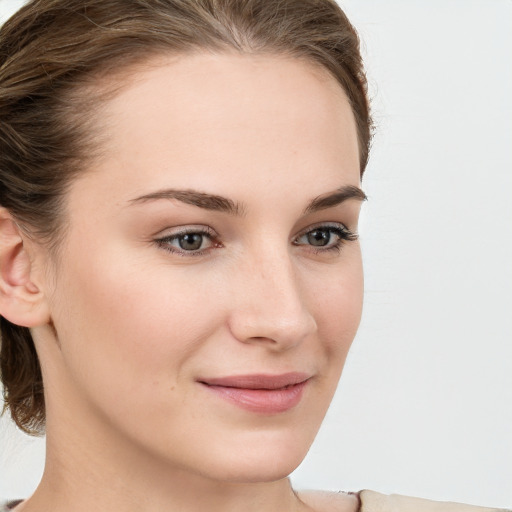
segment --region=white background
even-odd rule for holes
[[[350,0],[340,2],[361,35],[370,81],[377,132],[370,163],[362,186],[370,197],[364,208],[361,231],[366,275],[366,300],[362,324],[348,360],[335,400],[309,456],[292,477],[296,487],[355,490],[362,488],[499,507],[512,507],[512,2],[508,0]],[[35,488],[44,462],[44,442],[23,436],[5,418],[0,421],[0,497],[24,497]],[[23,2],[13,0],[0,0],[0,18],[4,18]]]

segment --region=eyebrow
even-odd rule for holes
[[[135,204],[144,203],[163,199],[170,200],[174,199],[184,203],[199,207],[208,210],[223,212],[234,215],[241,215],[245,212],[242,204],[218,195],[210,194],[188,189],[186,190],[168,189],[164,189],[138,197],[129,202]]]
[[[139,204],[163,199],[168,200],[175,200],[201,208],[213,211],[217,211],[239,216],[245,214],[245,209],[243,204],[222,196],[202,192],[194,190],[162,189],[130,200],[130,204]],[[311,213],[336,206],[350,199],[355,199],[363,202],[367,197],[361,189],[352,185],[347,185],[341,187],[334,192],[315,197],[307,206],[302,213],[306,214]]]
[[[358,187],[351,185],[345,185],[336,190],[335,192],[321,195],[312,200],[304,210],[304,214],[311,213],[336,206],[350,199],[353,199],[361,201],[366,201],[368,196]]]

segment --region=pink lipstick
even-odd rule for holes
[[[203,379],[198,381],[216,395],[246,410],[264,414],[275,414],[284,412],[296,406],[300,401],[310,376],[305,373],[293,372],[278,375],[258,374]]]

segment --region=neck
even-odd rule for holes
[[[89,430],[85,436],[76,423],[66,432],[55,432],[50,422],[47,426],[47,453],[45,469],[40,485],[32,497],[16,509],[22,512],[34,512],[43,510],[85,512],[104,510],[115,512],[149,512],[167,510],[178,510],[182,512],[233,512],[243,510],[247,512],[294,512],[310,510],[297,496],[292,489],[288,478],[267,482],[243,482],[215,480],[183,468],[175,467],[132,446],[125,440],[118,438],[115,442]]]

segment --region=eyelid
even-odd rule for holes
[[[339,230],[346,234],[348,240],[355,240],[359,238],[358,233],[354,231],[349,228],[344,224],[340,222],[320,222],[309,226],[300,231],[293,239],[294,241],[308,233],[317,229],[330,229]]]
[[[203,225],[186,225],[161,231],[153,237],[154,242],[161,248],[173,254],[184,257],[205,256],[211,249],[222,246],[222,244],[214,239],[219,237],[211,227]],[[174,246],[167,242],[188,234],[199,234],[210,239],[211,246],[206,248],[192,251],[187,251]]]
[[[210,226],[198,224],[193,224],[189,225],[185,225],[168,228],[163,230],[159,230],[152,238],[159,239],[169,238],[173,237],[191,233],[198,233],[205,234],[209,236],[214,237],[218,236],[217,234]]]
[[[210,226],[204,225],[185,225],[161,231],[153,237],[153,241],[161,248],[173,254],[184,257],[205,256],[214,248],[218,248],[223,246],[219,240],[219,236]],[[296,246],[303,246],[316,253],[324,253],[334,250],[340,250],[345,243],[358,239],[358,234],[354,232],[341,222],[320,222],[309,226],[301,231],[292,239],[291,243]],[[210,242],[210,246],[202,249],[194,250],[184,250],[169,243],[186,234],[198,234],[208,238]],[[338,238],[335,242],[325,246],[315,246],[311,244],[303,243],[299,243],[300,238],[315,230],[323,230],[330,231],[335,234]]]
[[[292,244],[300,248],[316,255],[322,255],[326,256],[330,254],[341,252],[343,248],[347,243],[358,239],[358,234],[349,229],[347,226],[339,222],[325,222],[312,225],[302,231],[292,239]],[[317,246],[309,243],[299,243],[299,239],[316,230],[322,230],[329,231],[337,237],[335,241],[326,245],[321,245]]]

